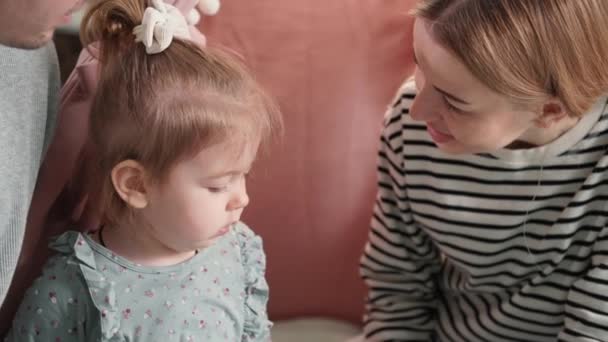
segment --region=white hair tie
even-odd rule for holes
[[[191,38],[187,21],[183,14],[174,6],[164,3],[163,0],[151,0],[152,7],[146,8],[141,25],[136,26],[133,30],[133,34],[136,36],[135,41],[141,42],[145,45],[147,54],[156,54],[161,52],[168,48],[174,38],[178,38],[187,40]]]

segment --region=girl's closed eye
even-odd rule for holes
[[[228,185],[223,185],[221,186],[210,186],[206,187],[210,192],[215,193],[219,193],[226,192],[228,189]]]
[[[220,193],[228,191],[231,183],[232,183],[232,179],[229,177],[221,177],[217,178],[204,180],[202,186],[207,190],[212,193]]]
[[[227,192],[232,184],[237,182],[242,179],[246,180],[250,177],[249,172],[244,172],[242,173],[238,173],[233,175],[228,179],[224,180],[220,182],[219,181],[214,184],[205,186],[206,189],[213,193],[220,193]]]

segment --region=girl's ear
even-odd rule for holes
[[[114,188],[118,195],[130,206],[137,209],[144,209],[148,204],[148,195],[146,190],[145,179],[146,175],[145,170],[141,164],[133,160],[124,160],[115,166],[112,170],[111,177]]]

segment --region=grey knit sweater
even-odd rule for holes
[[[56,119],[57,98],[60,84],[59,72],[56,53],[54,45],[50,44],[37,50],[21,50],[0,45],[0,306],[5,299],[20,253],[24,235],[27,215],[39,168],[52,135]]]

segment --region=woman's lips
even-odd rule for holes
[[[446,143],[454,139],[454,137],[453,136],[442,132],[435,128],[434,128],[432,124],[427,123],[427,130],[434,142],[441,144]]]

